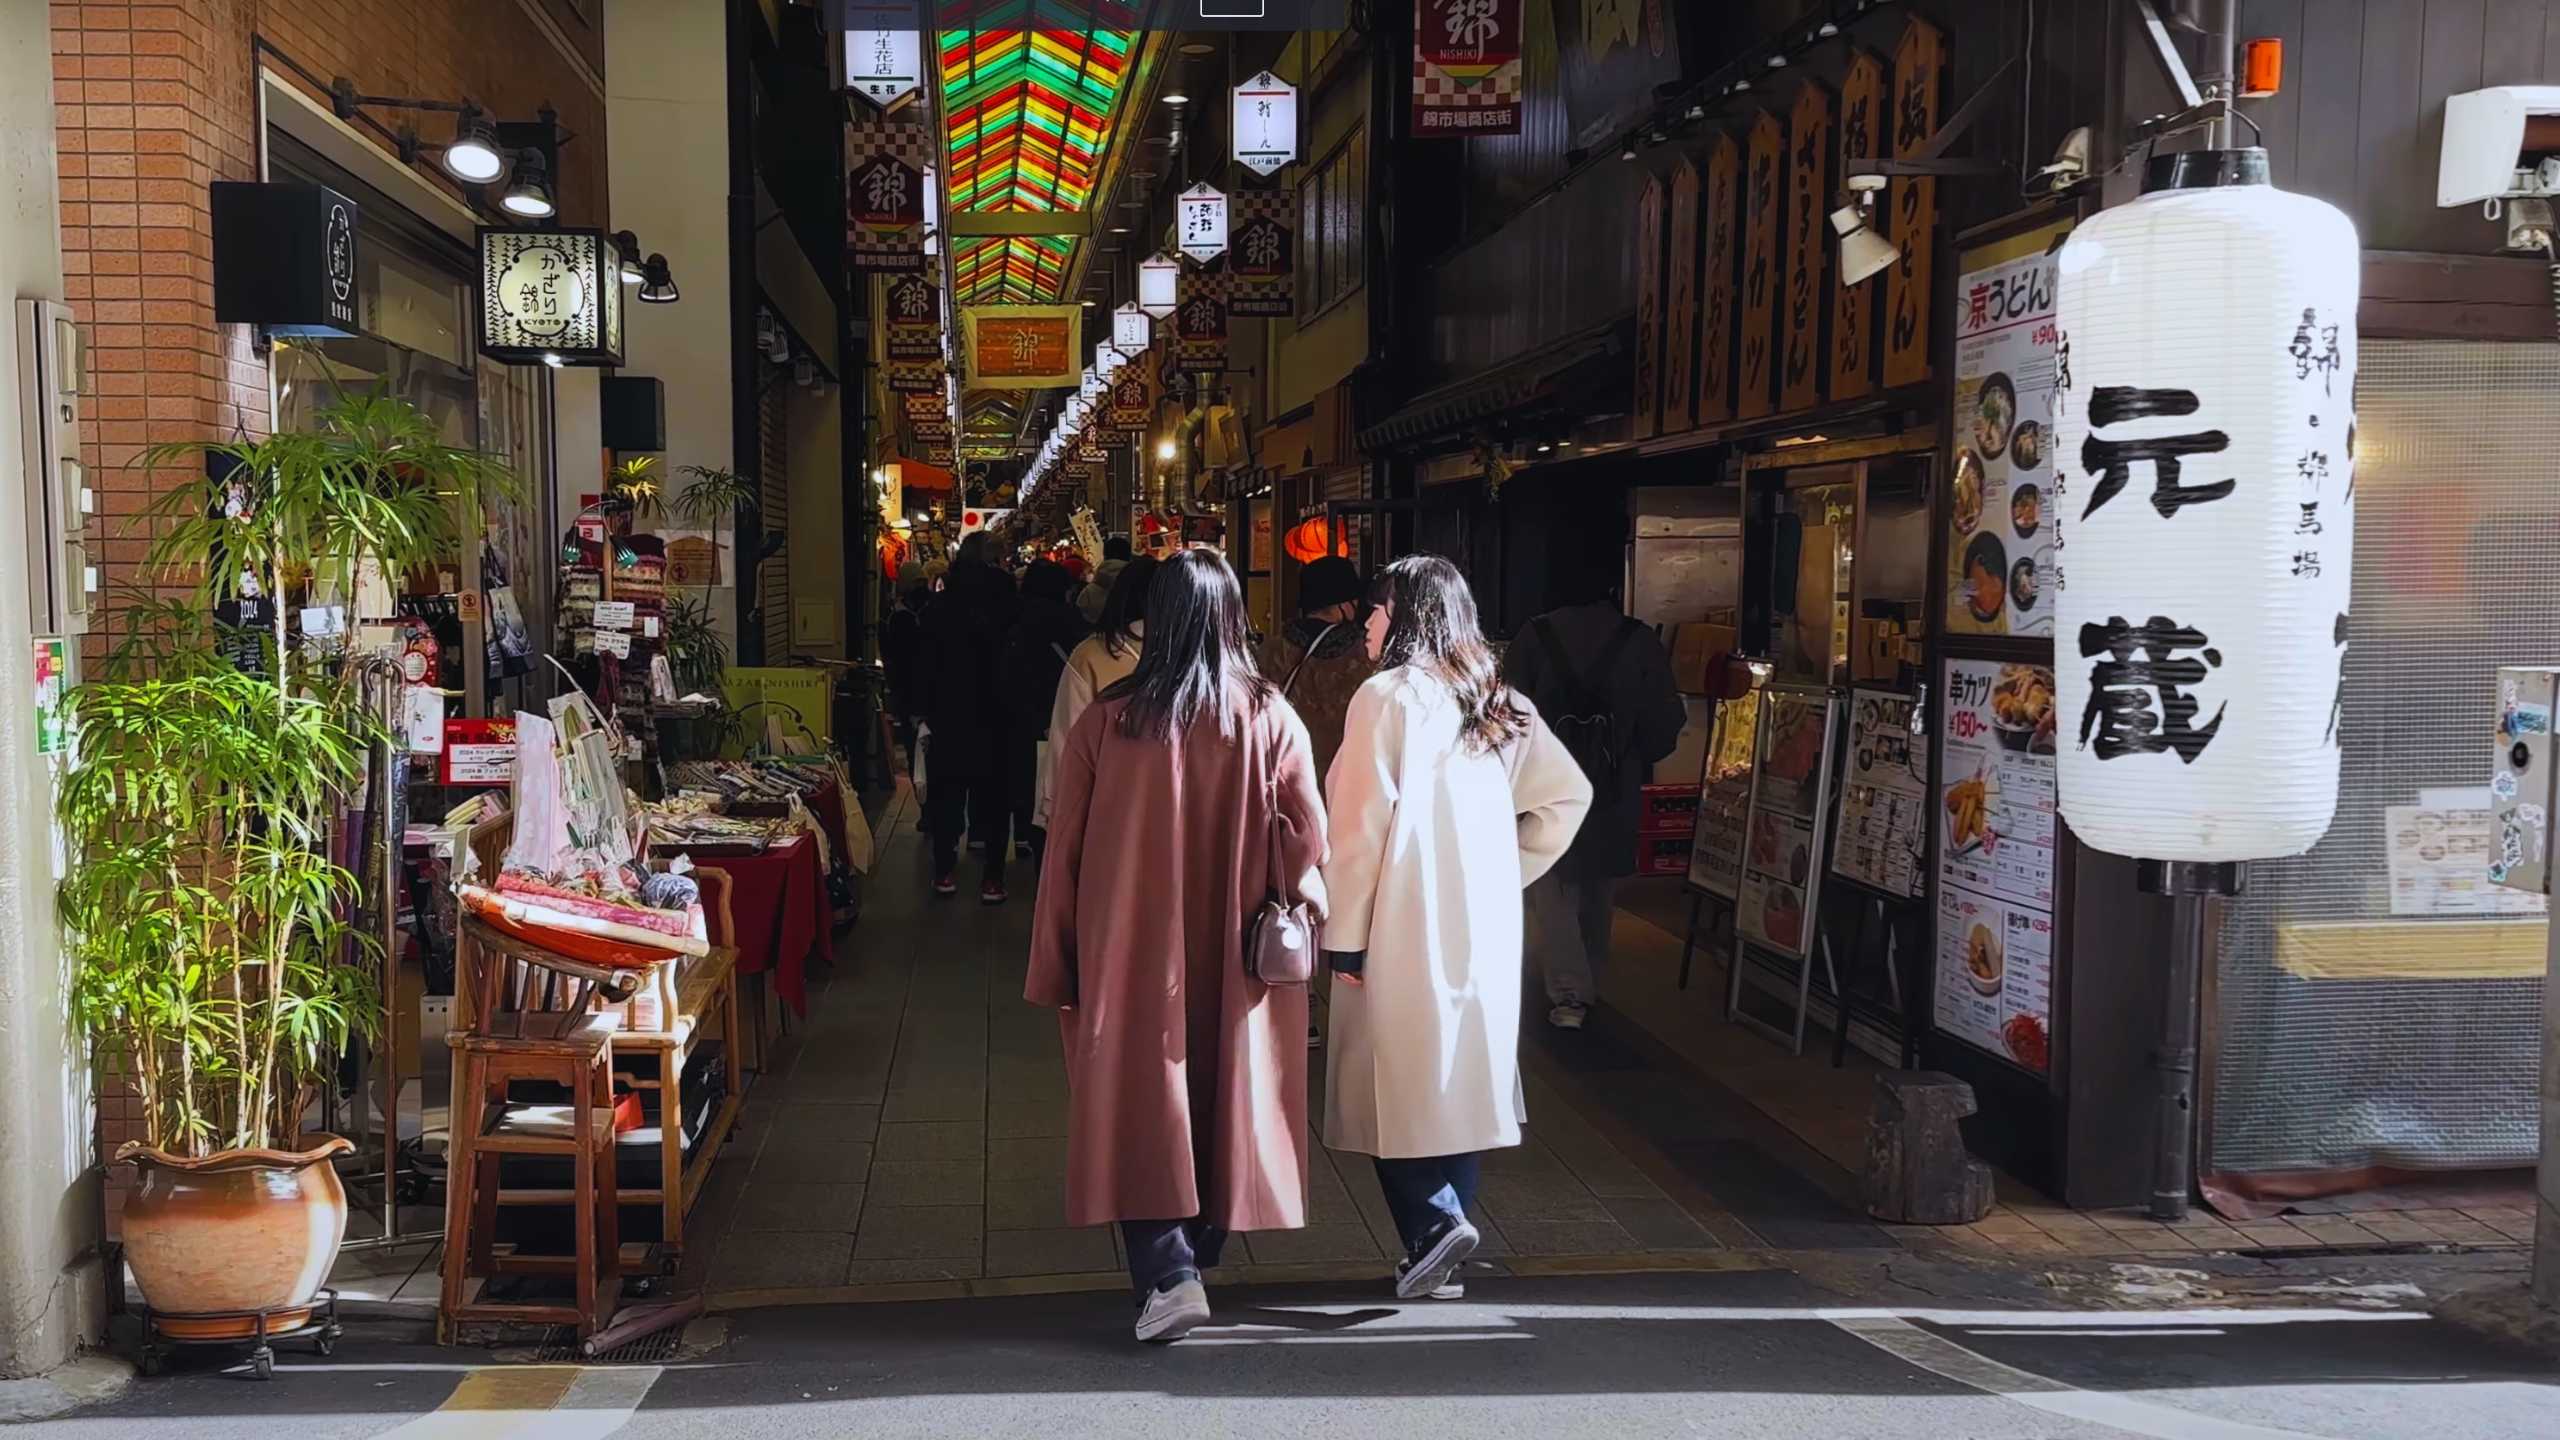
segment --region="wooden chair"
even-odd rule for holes
[[[744,1077],[733,924],[729,906],[730,876],[714,868],[697,869],[711,948],[709,955],[684,961],[678,969],[674,1003],[662,1030],[620,1030],[613,1036],[617,1054],[657,1056],[655,1074],[626,1071],[620,1078],[636,1090],[657,1090],[660,1142],[660,1177],[658,1186],[621,1191],[622,1204],[656,1204],[660,1210],[661,1265],[672,1274],[685,1249],[685,1218],[709,1176],[712,1161],[734,1127],[743,1102]],[[683,1142],[684,1070],[701,1042],[715,1034],[723,1039],[726,1094],[688,1159]]]
[[[617,1016],[593,1009],[595,999],[627,999],[644,972],[607,969],[533,946],[465,917],[458,946],[458,1029],[447,1037],[456,1059],[455,1108],[449,1127],[446,1232],[440,1307],[440,1337],[450,1341],[455,1325],[488,1322],[567,1325],[583,1339],[607,1324],[620,1301],[619,1200],[614,1160],[613,1053]],[[550,1155],[570,1158],[574,1248],[567,1256],[499,1255],[495,1247],[501,1161],[508,1155]],[[508,1274],[570,1276],[572,1300],[484,1300],[489,1280]],[[511,1100],[517,1082],[543,1082],[559,1087],[568,1098],[554,1105]]]

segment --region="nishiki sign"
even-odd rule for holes
[[[1415,0],[1412,130],[1419,137],[1518,133],[1521,124],[1522,0]]]

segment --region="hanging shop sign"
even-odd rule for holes
[[[1125,303],[1113,311],[1113,345],[1125,354],[1134,355],[1147,349],[1151,338],[1151,313],[1133,301]]]
[[[828,24],[842,37],[837,52],[838,88],[849,91],[883,111],[894,110],[918,94],[922,76],[922,25],[917,0],[830,0]]]
[[[1745,420],[1767,416],[1775,411],[1774,353],[1779,295],[1780,221],[1785,199],[1781,179],[1785,145],[1784,128],[1776,117],[1765,112],[1756,116],[1749,130],[1744,177],[1745,229],[1739,299],[1740,321],[1736,416]]]
[[[873,273],[911,273],[925,270],[929,179],[933,149],[932,130],[901,117],[858,118],[845,126],[847,239],[854,269]]]
[[[1227,196],[1204,180],[1183,191],[1177,199],[1177,236],[1179,248],[1185,256],[1205,266],[1226,252],[1229,236],[1229,217]]]
[[[1736,207],[1740,191],[1741,149],[1730,134],[1720,134],[1708,154],[1702,200],[1706,237],[1700,265],[1701,312],[1695,418],[1701,426],[1732,418],[1735,368],[1738,264],[1743,230]]]
[[[1293,197],[1282,191],[1244,191],[1234,197],[1237,219],[1229,265],[1233,278],[1230,306],[1232,315],[1254,317],[1287,317],[1294,312],[1295,219]]]
[[[2064,809],[2080,839],[2105,851],[2151,859],[2213,863],[2299,855],[2326,833],[2335,809],[2354,526],[2353,471],[2360,251],[2354,224],[2328,203],[2267,185],[2263,152],[2237,152],[2244,183],[2154,190],[2080,225],[2058,254],[2057,518],[2068,547],[2054,577],[2061,710],[2075,731],[2061,753]]]
[[[1222,273],[1205,273],[1186,277],[1176,327],[1179,363],[1187,369],[1221,369],[1228,361],[1229,315],[1226,276]]]
[[[1829,297],[1824,285],[1831,233],[1825,217],[1829,195],[1828,173],[1832,149],[1832,109],[1829,91],[1810,79],[1799,87],[1790,109],[1786,238],[1789,252],[1783,298],[1784,338],[1780,354],[1780,410],[1787,413],[1810,408],[1822,402],[1827,356],[1821,334]]]
[[[889,284],[886,296],[887,331],[886,352],[889,360],[917,360],[938,359],[941,354],[940,293],[922,274],[900,276]]]
[[[1134,430],[1146,425],[1150,408],[1150,402],[1147,384],[1142,375],[1129,374],[1115,381],[1111,388],[1106,424],[1113,429]]]
[[[479,351],[495,359],[513,360],[557,358],[566,364],[623,364],[623,286],[620,280],[620,258],[613,243],[601,230],[575,228],[529,231],[482,227],[478,233],[480,292]]]
[[[900,398],[904,414],[911,420],[947,418],[948,410],[946,397],[938,392],[912,392],[901,394]]]
[[[2054,477],[2064,467],[2054,449],[2057,258],[2051,253],[2071,227],[2066,220],[1969,250],[1960,257],[1955,297],[1955,381],[1949,429],[1955,446],[1949,519],[1947,630],[1954,634],[2049,636],[2054,633],[2058,516]]]
[[[1937,822],[1939,827],[1936,1027],[2041,1074],[2049,1065],[2057,843],[2056,794],[2057,705],[2054,670],[2040,665],[1952,658],[1943,663]]]
[[[1876,315],[1883,286],[1868,280],[1851,285],[1836,278],[1832,288],[1829,396],[1835,402],[1861,397],[1874,389]],[[1878,140],[1884,133],[1886,98],[1884,65],[1873,53],[1853,51],[1841,86],[1838,161],[1844,182],[1850,159],[1878,156]],[[1872,223],[1882,226],[1890,218],[1878,213]]]
[[[1097,345],[1092,369],[1107,381],[1116,375],[1128,362],[1129,356],[1112,344]]]
[[[1158,321],[1170,317],[1178,306],[1182,273],[1179,259],[1160,251],[1139,265],[1138,305],[1144,314]]]
[[[1901,247],[1902,258],[1886,272],[1882,370],[1886,388],[1927,381],[1930,373],[1929,317],[1938,183],[1931,177],[1895,177],[1889,186],[1890,225],[1886,236]],[[1893,54],[1892,156],[1901,159],[1914,158],[1937,133],[1946,53],[1943,31],[1916,17],[1907,23]]]
[[[1080,382],[1080,305],[1053,306],[976,306],[962,309],[969,384],[972,388],[1038,389],[1071,386]]]
[[[1088,365],[1083,372],[1079,389],[1079,398],[1089,403],[1105,392],[1107,385],[1101,378],[1095,366]]]
[[[1661,365],[1667,209],[1667,187],[1661,175],[1650,176],[1639,199],[1634,232],[1637,246],[1636,329],[1632,368],[1631,435],[1640,441],[1659,434],[1661,415]]]
[[[209,188],[215,319],[220,322],[259,324],[280,335],[353,336],[360,328],[356,297],[359,209],[355,202],[329,188],[315,184],[214,181]]]
[[[1693,159],[1684,156],[1674,167],[1669,188],[1669,249],[1666,262],[1664,317],[1662,432],[1678,434],[1694,424],[1698,317],[1698,211],[1703,177]]]
[[[1519,133],[1521,123],[1523,0],[1415,0],[1415,39],[1411,133],[1423,137]]]
[[[1257,175],[1268,177],[1298,158],[1298,89],[1265,69],[1233,90],[1231,130],[1234,160]]]
[[[945,394],[946,388],[943,368],[939,361],[911,363],[893,363],[885,367],[888,388],[893,392],[907,395],[924,394],[935,397],[939,401]]]
[[[937,441],[924,444],[921,448],[921,457],[926,463],[947,468],[955,463],[954,447],[950,441]]]
[[[946,416],[936,416],[911,420],[908,427],[910,433],[919,441],[948,441],[953,437],[950,423]]]

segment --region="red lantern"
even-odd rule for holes
[[[1333,535],[1329,517],[1319,514],[1308,518],[1291,527],[1284,537],[1284,549],[1288,555],[1302,565],[1311,563],[1326,556],[1330,540],[1332,554],[1344,558],[1350,555],[1348,534]]]

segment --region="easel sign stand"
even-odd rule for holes
[[[1829,815],[1841,696],[1819,684],[1775,684],[1764,687],[1734,924],[1734,957],[1728,981],[1726,1018],[1801,1053],[1810,999],[1823,877],[1828,865]],[[1784,1031],[1742,1011],[1741,997],[1745,968],[1754,949],[1796,963],[1796,998],[1791,1031]],[[1837,973],[1826,936],[1821,938],[1821,961],[1837,991]]]
[[[1757,675],[1750,690],[1739,696],[1719,700],[1708,746],[1702,760],[1689,870],[1684,883],[1692,898],[1680,963],[1678,989],[1688,989],[1705,908],[1712,900],[1731,916],[1738,900],[1753,773],[1756,768],[1756,734],[1764,700]]]
[[[1862,900],[1851,969],[1867,954],[1871,926],[1883,930],[1881,958],[1892,1014],[1901,1035],[1899,1064],[1902,1069],[1917,1069],[1917,1018],[1911,1012],[1900,970],[1900,937],[1904,921],[1925,913],[1927,836],[1930,819],[1930,784],[1925,762],[1915,769],[1913,761],[1927,753],[1923,701],[1897,690],[1861,686],[1852,690],[1844,769],[1830,849],[1830,870]],[[1823,932],[1823,949],[1838,1007],[1831,1060],[1835,1068],[1845,1065],[1854,1002],[1833,968],[1829,933]]]

